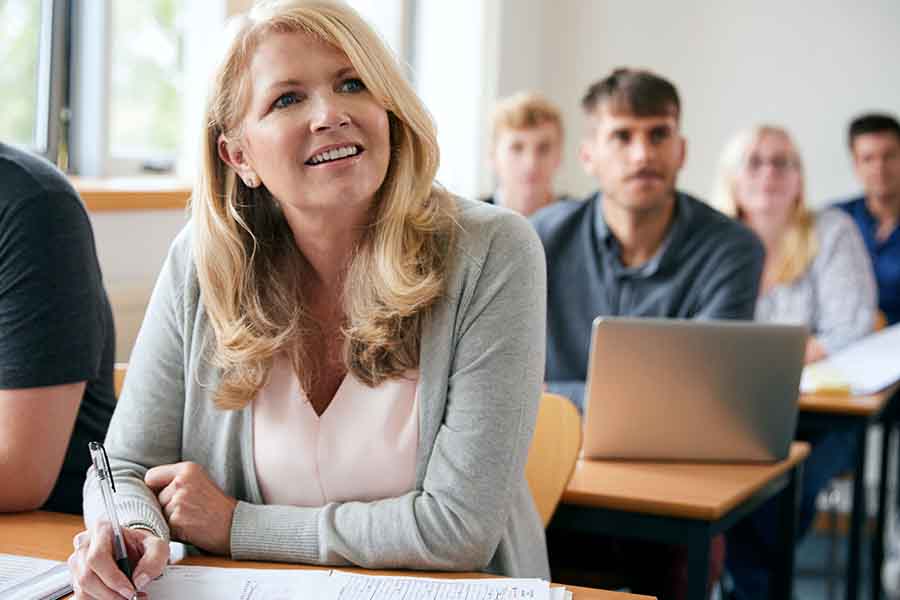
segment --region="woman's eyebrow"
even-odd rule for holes
[[[265,87],[266,91],[270,91],[276,89],[281,89],[279,88],[301,85],[302,81],[292,78],[274,81]]]

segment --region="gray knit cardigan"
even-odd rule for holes
[[[423,328],[419,371],[419,434],[414,491],[398,497],[368,502],[333,503],[313,508],[263,504],[253,462],[252,403],[242,410],[216,410],[212,396],[222,373],[208,361],[213,336],[200,293],[192,251],[190,223],[174,241],[155,288],[130,361],[126,382],[109,428],[106,444],[117,485],[120,520],[130,525],[144,524],[168,539],[169,531],[156,499],[142,481],[149,467],[182,461],[198,462],[222,490],[239,501],[233,516],[230,546],[232,558],[382,568],[433,570],[480,570],[515,577],[550,577],[543,529],[524,477],[524,466],[534,427],[544,370],[546,282],[544,251],[528,221],[510,211],[458,198],[458,234],[452,248],[447,292],[431,312]],[[89,524],[103,512],[94,476],[85,483],[85,519]]]

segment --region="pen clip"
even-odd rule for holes
[[[109,480],[112,491],[114,494],[116,491],[114,479],[106,450],[101,442],[94,441],[89,443],[89,446],[93,453],[99,452],[102,458],[102,463],[98,464],[96,458],[96,454],[94,454],[94,463],[95,467],[98,471],[98,475],[101,480],[105,478]]]
[[[99,444],[103,457],[105,467],[111,486],[113,493],[116,493],[115,483],[108,457],[108,455],[103,444]]]

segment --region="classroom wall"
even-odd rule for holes
[[[900,47],[900,3],[895,0],[824,1],[812,0],[778,1],[707,0],[603,2],[584,0],[556,0],[552,2],[526,3],[531,19],[513,13],[510,22],[538,24],[538,30],[524,27],[505,33],[506,45],[521,48],[521,52],[505,51],[500,69],[518,73],[537,61],[538,72],[528,81],[563,107],[570,138],[558,188],[581,195],[594,188],[594,183],[582,173],[574,152],[583,122],[577,104],[588,85],[619,65],[648,67],[670,78],[678,86],[684,105],[683,127],[688,141],[688,159],[680,180],[681,188],[706,196],[710,188],[718,155],[727,138],[739,128],[762,120],[785,124],[796,136],[807,166],[809,202],[815,206],[857,190],[844,144],[847,121],[862,110],[879,109],[900,113],[900,78],[896,73]],[[536,42],[541,50],[538,62],[530,49]]]
[[[171,242],[187,221],[184,210],[153,211],[107,212],[90,214],[100,264],[106,289],[112,305],[115,319],[117,344],[116,361],[127,362],[153,286],[167,254]]]

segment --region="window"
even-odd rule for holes
[[[182,98],[184,83],[183,56],[184,18],[183,3],[176,0],[114,0],[112,4],[111,85],[109,128],[110,155],[112,159],[129,159],[140,162],[144,170],[171,170],[178,152],[182,133]]]
[[[90,176],[124,176],[172,171],[190,179],[195,170],[209,71],[219,47],[227,11],[245,10],[252,2],[245,0],[0,0],[0,23],[4,24],[0,44],[0,87],[5,93],[0,118],[0,140],[33,149],[75,174]],[[403,57],[405,46],[404,26],[409,0],[349,0],[378,30],[393,50]]]
[[[38,76],[41,58],[42,2],[34,0],[0,0],[0,21],[3,25],[3,34],[0,40],[0,89],[4,90],[3,97],[3,108],[0,112],[0,141],[42,151],[45,141],[37,141],[38,101]]]

